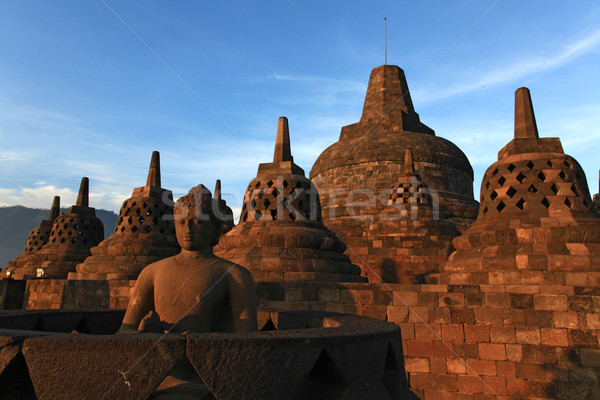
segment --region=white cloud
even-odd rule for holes
[[[411,90],[413,97],[418,99],[419,103],[433,102],[462,94],[509,83],[548,70],[568,64],[585,54],[594,51],[600,44],[600,29],[578,40],[559,47],[550,54],[538,55],[531,54],[523,55],[509,63],[504,64],[501,68],[488,72],[483,72],[476,76],[471,73],[468,82],[461,82],[443,89],[436,89],[420,87]]]

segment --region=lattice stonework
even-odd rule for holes
[[[261,221],[274,220],[286,221],[305,220],[314,220],[321,221],[320,203],[317,191],[310,181],[303,177],[291,175],[275,180],[265,180],[255,179],[251,181],[246,192],[241,214],[241,221],[245,222],[249,220]]]
[[[157,202],[150,199],[146,199],[142,201],[137,201],[133,199],[124,201],[114,233],[117,234],[124,234],[129,233],[136,234],[148,234],[152,233],[159,234],[169,234],[174,235],[174,225],[172,219],[172,207],[162,202]]]
[[[39,251],[42,247],[48,243],[49,238],[51,230],[51,225],[49,224],[46,226],[41,226],[32,230],[29,235],[27,241],[23,254],[30,254]]]
[[[479,217],[484,216],[517,212],[536,213],[546,214],[551,211],[590,211],[593,206],[590,197],[584,194],[588,192],[585,182],[585,177],[578,163],[570,157],[565,155],[558,156],[554,158],[549,158],[517,160],[510,162],[506,160],[493,164],[486,172],[483,178],[481,193]]]
[[[94,216],[66,214],[58,217],[55,221],[48,243],[53,246],[64,247],[79,247],[87,249],[100,243],[104,238],[104,232],[102,222]]]
[[[402,204],[403,205],[416,205],[420,204],[427,205],[431,205],[432,201],[429,188],[420,181],[415,180],[413,181],[400,183],[393,188],[388,198],[388,205]]]

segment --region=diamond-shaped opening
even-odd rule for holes
[[[523,173],[519,173],[516,178],[520,183],[524,183],[523,182],[526,178],[526,177]]]
[[[568,199],[570,198],[565,198],[564,203],[567,207],[571,208],[572,206],[572,204],[570,200]]]
[[[129,216],[127,221],[129,225],[131,225],[133,220],[131,216]]]
[[[505,208],[505,206],[504,202],[500,201],[496,207],[497,211],[500,212]]]
[[[262,214],[260,210],[256,210],[254,214],[255,221],[256,220],[260,220],[262,216]]]
[[[122,233],[125,231],[125,227],[121,227],[120,230],[121,234]]]
[[[495,176],[499,171],[496,167],[493,172],[492,170],[492,175]]]
[[[138,207],[135,211],[136,215],[138,215],[138,217],[141,213],[141,211]]]
[[[135,232],[139,229],[135,226],[133,226],[129,229],[133,232]]]
[[[262,198],[263,194],[264,196],[264,192],[262,189],[260,190],[256,193],[256,195],[259,199]]]
[[[490,184],[489,180],[488,180],[485,185],[486,189],[488,189],[490,185]]]
[[[61,238],[60,241],[61,244],[65,242],[65,238]],[[54,243],[54,240],[53,241]]]
[[[289,184],[287,180],[283,180],[283,187],[286,188],[290,185]]]
[[[267,186],[269,187],[272,187],[274,183],[272,180],[270,180],[267,182]]]
[[[76,237],[72,239],[71,241],[74,245],[77,241],[77,238]]]
[[[571,187],[571,191],[577,196],[579,196],[579,194],[577,189],[574,183],[573,185],[572,183]]]
[[[277,209],[273,209],[269,211],[271,212],[270,213],[273,220],[276,220],[277,218]]]
[[[279,192],[275,187],[272,191],[272,193],[273,197],[277,198],[279,194]]]
[[[564,171],[561,170],[559,174],[558,175],[560,178],[564,180],[566,176],[566,173],[565,175]]]
[[[531,184],[527,190],[531,193],[532,193],[532,194],[537,192],[538,191],[536,187],[532,184]]]
[[[507,191],[507,195],[511,198],[515,197],[514,196],[517,192],[517,190],[511,186]]]
[[[569,162],[565,160],[564,163],[564,164],[566,167],[570,167],[570,163]]]
[[[295,221],[297,217],[295,213],[296,212],[291,211],[293,212],[291,212],[288,214],[289,216],[292,220],[293,221]]]
[[[152,231],[152,227],[149,225],[145,226],[145,228],[146,232],[150,233]]]
[[[501,186],[504,185],[505,181],[506,183],[506,178],[503,176],[501,176],[498,180],[498,182]]]
[[[74,233],[73,232],[69,230],[67,233],[68,236],[70,236]]]
[[[260,186],[260,181],[257,181],[255,185],[256,188],[259,188]]]
[[[552,162],[549,160],[548,159],[547,164],[550,168],[551,167],[553,166]]]
[[[496,199],[497,197],[498,196],[496,191],[494,189],[490,195],[490,197],[492,201]]]
[[[146,221],[145,220],[141,215],[138,219],[140,224],[142,224]]]
[[[547,208],[551,207],[550,206],[550,204],[547,198],[545,197],[544,197],[541,202],[541,204],[545,206]]]
[[[264,207],[267,208],[271,205],[271,202],[267,199],[265,199],[263,205],[264,203]]]
[[[133,203],[132,201],[131,207],[135,207],[137,203],[134,201]]]
[[[515,205],[517,205],[515,206],[522,210],[524,209],[526,204],[525,200],[521,198]]]
[[[153,217],[152,221],[154,225],[158,225],[160,221],[156,216],[154,217]]]
[[[253,198],[250,202],[250,205],[253,210],[256,206],[256,202]]]
[[[148,216],[150,216],[152,213],[153,212],[149,209],[147,209],[146,214]]]
[[[546,177],[544,173],[541,170],[537,176],[541,181],[544,181]]]
[[[527,162],[526,165],[529,169],[533,169],[534,165],[534,164],[531,160]]]
[[[555,186],[554,182],[550,188],[552,192],[556,195],[558,193],[558,189],[556,185]]]
[[[515,165],[511,163],[508,167],[507,166],[508,171],[512,173],[516,167]]]
[[[147,208],[147,203],[145,202],[142,203],[143,208]]]

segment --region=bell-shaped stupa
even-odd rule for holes
[[[414,108],[403,69],[393,65],[383,65],[373,69],[370,77],[361,118],[359,122],[342,127],[339,140],[326,149],[316,160],[310,173],[310,178],[319,191],[323,209],[323,221],[328,228],[338,233],[348,246],[347,253],[353,262],[364,268],[361,255],[368,254],[378,244],[371,241],[364,235],[377,212],[386,200],[385,193],[404,172],[404,157],[406,148],[411,148],[416,172],[429,187],[437,193],[440,216],[455,224],[462,231],[477,217],[477,203],[473,197],[473,170],[464,153],[455,145],[446,139],[436,136],[433,130],[422,123]],[[381,253],[382,261],[389,255]]]
[[[250,270],[255,281],[313,281],[358,282],[365,281],[360,275],[360,268],[350,262],[349,258],[343,254],[346,245],[322,224],[319,196],[311,181],[306,178],[302,169],[294,163],[291,151],[287,117],[281,117],[278,124],[277,137],[273,162],[260,164],[257,175],[249,184],[244,199],[239,224],[222,237],[215,249],[215,254],[241,265]]]
[[[509,284],[566,284],[566,274],[600,271],[600,218],[594,208],[583,170],[575,159],[565,154],[559,138],[539,138],[529,90],[521,87],[515,94],[515,126],[514,139],[498,152],[498,160],[488,168],[482,180],[480,209],[477,220],[460,236],[452,241],[456,250],[441,267],[440,282],[445,283],[470,284],[490,283]]]
[[[370,282],[403,283],[423,283],[428,275],[438,272],[439,265],[447,259],[452,249],[451,240],[460,234],[456,226],[444,218],[440,219],[437,194],[430,190],[415,171],[411,149],[407,148],[404,157],[404,171],[387,196],[387,206],[374,216],[365,235],[373,244],[368,253],[360,255],[367,267],[366,274]]]
[[[39,227],[33,229],[28,236],[25,248],[22,253],[13,260],[8,262],[8,268],[2,271],[2,277],[13,277],[15,270],[23,266],[30,261],[32,255],[35,254],[43,248],[48,242],[54,221],[60,214],[60,196],[55,196],[53,200],[48,219],[42,221]]]
[[[120,210],[118,221],[113,234],[97,246],[91,249],[91,255],[76,267],[76,272],[69,274],[68,279],[102,280],[109,279],[136,279],[139,274],[144,267],[158,260],[177,254],[180,248],[175,237],[173,219],[173,200],[172,191],[161,188],[160,156],[158,151],[153,151],[146,186],[134,188],[131,198],[125,200]]]
[[[75,270],[75,266],[86,258],[90,253],[90,248],[94,247],[104,239],[104,229],[102,221],[96,217],[95,209],[89,206],[89,179],[85,177],[82,179],[76,204],[68,209],[67,213],[59,215],[54,221],[53,226],[47,244],[35,254],[31,255],[31,259],[22,267],[15,271],[14,275],[25,278],[35,277],[40,278],[54,278],[59,279],[66,278],[68,273]]]

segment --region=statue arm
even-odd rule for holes
[[[254,283],[251,275],[249,271],[242,267],[236,266],[230,271],[229,278],[229,294],[233,323],[234,332],[248,332],[257,330],[257,300]]]
[[[153,268],[146,267],[141,273],[137,280],[124,317],[119,333],[133,332],[137,332],[139,325],[142,320],[150,311],[154,310],[154,279]]]

